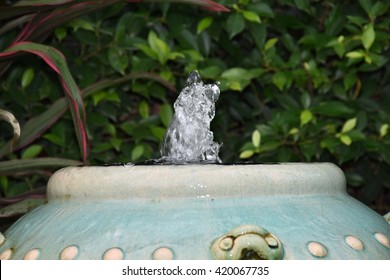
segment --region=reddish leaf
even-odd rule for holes
[[[101,9],[114,3],[119,1],[112,0],[108,1],[87,1],[70,5],[64,6],[49,12],[37,13],[35,17],[25,26],[15,41],[15,42],[26,41],[37,41],[39,42],[43,40],[58,26],[66,23],[85,14]]]
[[[62,86],[66,92],[75,127],[76,133],[78,140],[83,160],[86,161],[88,151],[87,147],[88,147],[85,125],[85,120],[86,118],[84,108],[83,100],[81,96],[80,91],[71,75],[66,63],[64,56],[55,48],[39,44],[28,42],[21,42],[13,45],[0,54],[0,58],[7,58],[11,57],[19,52],[25,52],[32,53],[42,58],[59,76]]]

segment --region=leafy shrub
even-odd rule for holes
[[[221,82],[221,95],[217,105],[217,114],[212,124],[216,142],[225,142],[221,150],[221,157],[224,163],[245,162],[331,161],[340,166],[346,174],[350,192],[382,214],[389,211],[390,164],[390,109],[389,40],[389,4],[385,1],[336,1],[280,0],[276,1],[222,0],[218,2],[231,9],[231,13],[214,13],[189,6],[166,3],[113,4],[101,11],[93,12],[60,25],[45,39],[45,43],[62,52],[67,60],[70,71],[81,90],[85,105],[87,134],[90,141],[89,163],[98,165],[117,162],[136,161],[159,157],[159,144],[172,116],[172,105],[188,72],[198,69],[205,80]],[[57,77],[42,61],[34,57],[21,56],[14,59],[12,66],[0,76],[1,108],[13,113],[22,125],[22,132],[32,118],[42,117],[31,130],[31,140],[24,146],[16,143],[13,153],[1,152],[3,159],[33,159],[59,156],[68,159],[81,159],[77,138]],[[23,177],[4,173],[0,180],[5,196],[14,195],[45,183],[49,174],[45,168],[32,169],[36,174]],[[12,138],[12,129],[3,121],[0,125],[0,147],[7,147],[7,141]],[[0,36],[0,50],[6,49],[18,31],[13,29]]]

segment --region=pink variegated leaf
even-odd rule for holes
[[[0,53],[0,61],[8,59],[20,52],[25,52],[34,54],[42,58],[58,75],[68,100],[68,105],[70,109],[75,126],[75,129],[79,144],[83,160],[86,161],[88,152],[88,144],[85,123],[86,118],[83,101],[80,91],[68,69],[64,56],[55,48],[39,44],[28,42],[20,42],[13,45],[4,51]]]

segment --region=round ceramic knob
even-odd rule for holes
[[[217,239],[212,245],[211,252],[215,259],[226,260],[258,259],[265,260],[273,260],[282,259],[284,253],[283,246],[279,239],[262,227],[255,225],[242,225],[235,228],[226,234]]]

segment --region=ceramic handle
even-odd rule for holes
[[[256,259],[267,260],[271,260],[282,259],[284,253],[283,246],[279,239],[262,227],[255,225],[242,225],[235,228],[226,234],[217,239],[213,244],[211,248],[211,252],[215,259],[228,260]]]

